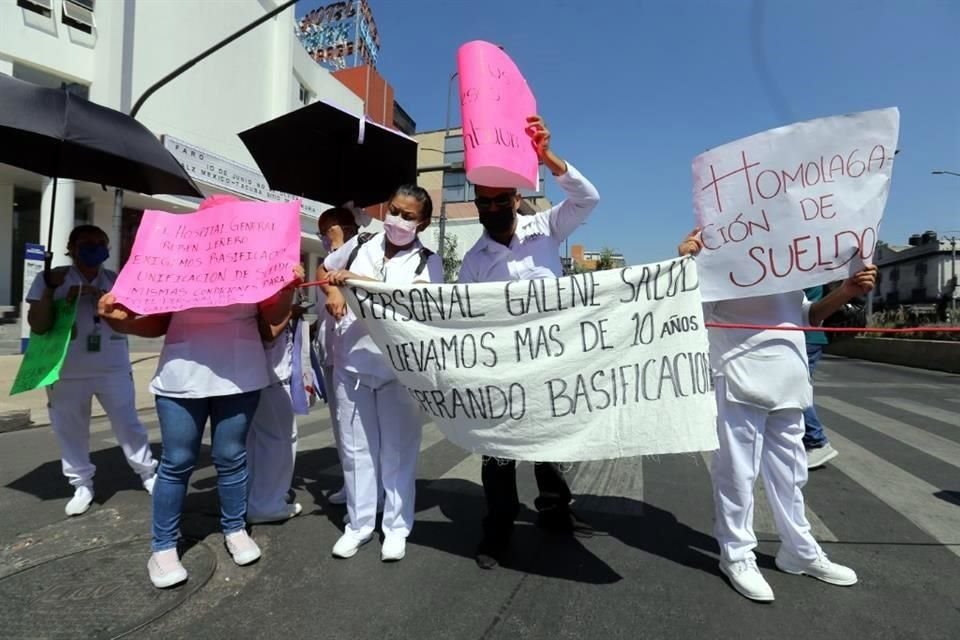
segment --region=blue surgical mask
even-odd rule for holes
[[[110,254],[108,248],[102,244],[87,243],[89,244],[81,244],[78,248],[77,256],[80,263],[88,267],[98,267],[108,259]]]

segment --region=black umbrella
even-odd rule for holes
[[[416,182],[417,142],[405,135],[322,102],[317,102],[238,134],[273,189],[336,205],[350,201],[361,207],[385,202],[399,185]]]
[[[203,197],[183,168],[148,129],[131,117],[112,109],[90,102],[64,89],[46,88],[0,74],[0,162],[54,178],[53,202],[56,197],[57,178],[61,177],[97,183],[147,194],[165,193]],[[48,268],[51,252],[53,216],[52,210],[47,244]]]

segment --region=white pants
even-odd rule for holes
[[[130,371],[122,371],[87,379],[63,379],[47,387],[48,407],[52,429],[60,446],[63,472],[72,486],[91,485],[96,468],[90,460],[90,423],[93,398],[95,395],[108,416],[115,437],[123,451],[130,466],[144,481],[153,475],[157,464],[152,456],[146,430],[139,418],[136,408],[134,383]]]
[[[416,467],[422,432],[422,424],[412,399],[404,388],[396,380],[383,384],[365,376],[359,376],[339,368],[334,372],[337,415],[340,432],[349,522],[347,530],[355,535],[364,537],[372,533],[375,527],[380,481],[384,495],[384,508],[382,526],[385,535],[407,537],[412,529],[415,510]]]
[[[251,423],[247,438],[248,497],[248,513],[257,517],[283,513],[287,508],[286,497],[292,483],[296,456],[298,434],[296,418],[293,411],[289,383],[275,383],[261,391],[258,407]]]
[[[735,562],[753,558],[757,541],[753,528],[754,504],[754,485],[759,472],[762,476],[781,542],[787,550],[800,559],[814,560],[820,549],[812,535],[806,518],[802,490],[808,478],[806,454],[802,442],[804,431],[802,411],[798,409],[770,411],[727,400],[723,380],[718,378],[716,393],[718,409],[717,423],[719,448],[715,454],[711,470],[715,507],[715,533],[724,561]]]
[[[323,366],[322,369],[327,405],[330,413],[332,431],[338,456],[342,464],[342,449],[339,425],[337,419],[337,413],[336,390],[334,377],[335,375],[333,366]]]

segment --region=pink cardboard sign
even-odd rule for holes
[[[293,267],[300,262],[300,202],[268,203],[230,201],[186,215],[149,210],[145,211],[128,260],[119,274],[112,291],[120,304],[139,314],[166,313],[201,307],[219,307],[239,303],[256,303],[268,298],[294,279]]]
[[[482,41],[472,41],[461,46],[457,54],[466,170],[467,177],[472,183],[487,186],[538,189],[538,156],[526,131],[526,118],[537,114],[536,101],[526,81],[511,58],[495,45]]]

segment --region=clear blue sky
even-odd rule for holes
[[[881,237],[892,244],[905,244],[908,235],[930,229],[960,229],[960,177],[929,175],[932,169],[960,170],[960,3],[949,0],[806,0],[794,3],[761,0],[761,20],[753,0],[369,0],[382,37],[379,70],[395,88],[397,98],[423,131],[444,127],[447,85],[459,44],[476,38],[502,44],[528,79],[551,131],[555,151],[573,163],[597,185],[603,202],[590,220],[572,239],[593,248],[612,247],[636,264],[671,256],[679,239],[693,226],[690,161],[704,149],[789,122],[896,105],[901,109],[900,146]],[[301,0],[298,14],[327,3]],[[561,194],[551,181],[547,193],[556,200]]]

